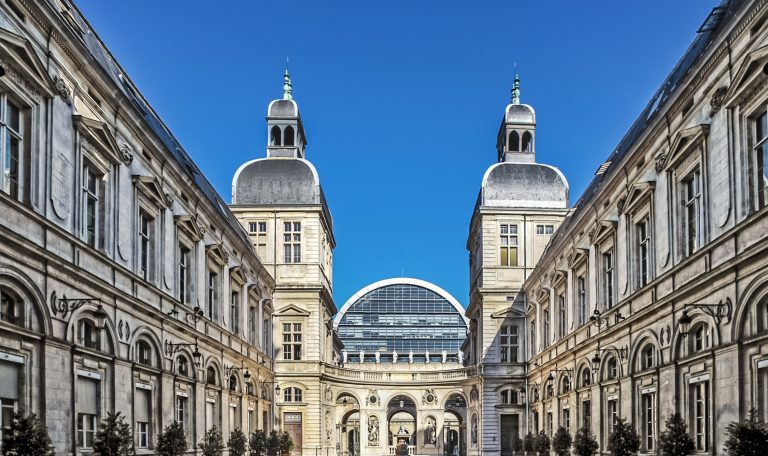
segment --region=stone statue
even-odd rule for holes
[[[398,358],[398,354],[397,354],[396,350],[393,350],[393,354],[392,355],[393,363],[397,363]]]
[[[377,364],[380,363],[380,352],[378,351],[376,351],[374,355],[375,355],[375,360]]]
[[[447,352],[446,350],[442,350],[442,354],[441,352],[442,358],[442,362],[443,364],[446,363],[447,359]]]
[[[342,350],[342,354],[343,364],[347,364],[348,354],[346,350]]]
[[[458,355],[458,363],[461,365],[463,365],[464,361],[464,355],[462,351],[459,351],[457,355]]]
[[[435,445],[437,440],[436,429],[436,423],[433,417],[428,417],[426,421],[425,432],[425,444]]]
[[[408,355],[409,363],[413,363],[414,358],[414,354],[412,350],[410,350]]]
[[[430,362],[430,354],[428,350],[426,350],[425,353],[425,362],[428,363]]]
[[[359,352],[360,357],[359,361],[360,363],[364,363],[365,355],[364,349]]]
[[[379,424],[377,416],[370,416],[368,420],[368,439],[369,445],[374,446],[378,446],[379,434]]]

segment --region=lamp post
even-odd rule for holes
[[[595,308],[592,316],[590,316],[590,320],[594,325],[598,327],[598,331],[603,326],[610,327],[610,321],[607,317],[603,316],[599,309]],[[626,318],[619,312],[614,313],[614,325],[617,324]]]
[[[692,319],[686,308],[692,307],[700,310],[714,319],[716,325],[720,325],[725,319],[725,323],[731,322],[733,307],[730,298],[720,301],[716,304],[704,303],[685,304],[681,315],[677,321],[680,333],[683,337],[687,337]]]
[[[167,357],[171,357],[180,351],[183,347],[194,346],[194,349],[192,353],[194,365],[199,368],[201,365],[201,361],[202,355],[198,347],[198,341],[196,337],[194,343],[171,343],[166,338],[164,345],[164,350]]]

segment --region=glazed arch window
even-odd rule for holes
[[[591,386],[591,373],[589,368],[587,367],[586,367],[581,370],[581,387]]]
[[[571,390],[571,384],[570,377],[566,375],[567,376],[564,376],[561,382],[561,389],[560,393],[563,394],[569,393]]]
[[[229,378],[228,384],[229,390],[233,392],[237,392],[238,390],[238,381],[236,376],[232,374]]]
[[[215,368],[211,366],[209,366],[206,370],[206,384],[211,385],[217,385],[217,373]]]
[[[519,399],[518,392],[512,388],[508,388],[501,391],[500,395],[501,399],[501,403],[505,405],[513,405],[518,403]]]
[[[293,387],[289,387],[284,390],[283,395],[283,402],[302,402],[302,395],[303,391],[299,388]]]
[[[640,355],[640,366],[639,366],[641,370],[648,369],[655,367],[655,350],[653,345],[648,344],[642,348]]]
[[[0,321],[6,322],[18,326],[22,326],[24,322],[24,301],[13,291],[0,285]]]
[[[177,356],[177,374],[188,377],[190,374],[189,363],[186,357],[182,356]]]
[[[605,380],[614,380],[618,378],[618,365],[617,361],[615,357],[611,357],[611,358],[607,360],[606,364],[605,373]]]
[[[710,345],[710,339],[709,326],[705,323],[700,323],[692,328],[689,332],[690,353],[697,353],[709,349]]]
[[[25,117],[22,109],[19,104],[9,98],[7,94],[0,94],[0,144],[2,173],[0,173],[0,189],[13,198],[17,200],[21,198],[22,179],[23,175],[22,170],[25,165],[23,141],[25,130]]]
[[[136,359],[138,363],[147,366],[152,366],[152,347],[147,341],[141,340],[137,343],[136,350]]]
[[[78,324],[78,344],[83,347],[98,350],[100,349],[100,334],[94,322],[89,319],[81,319]]]

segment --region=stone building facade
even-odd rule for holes
[[[0,399],[3,433],[7,432],[13,411],[38,414],[47,426],[58,455],[91,454],[96,427],[108,412],[120,411],[131,426],[138,454],[151,454],[159,432],[175,420],[182,422],[191,448],[200,440],[205,430],[215,426],[227,436],[236,426],[246,430],[273,429],[273,364],[271,344],[272,295],[275,284],[237,220],[126,75],[83,17],[68,1],[13,1],[0,3],[0,119],[2,170],[0,174]]]
[[[523,288],[529,333],[527,386],[530,428],[551,433],[562,425],[573,433],[584,425],[597,435],[603,452],[614,423],[619,417],[634,423],[642,438],[641,454],[656,454],[665,420],[676,411],[685,417],[698,454],[722,454],[727,424],[745,418],[752,407],[766,420],[768,389],[768,290],[766,182],[766,104],[768,100],[768,2],[731,0],[715,8],[699,30],[696,39],[627,134],[597,172],[591,184],[562,223]]]

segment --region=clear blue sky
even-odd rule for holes
[[[287,55],[308,139],[307,158],[316,165],[334,218],[336,239],[334,295],[339,308],[356,290],[378,279],[404,275],[431,281],[451,292],[466,307],[468,300],[468,257],[465,247],[469,221],[484,170],[495,161],[495,140],[514,75],[515,61],[522,80],[522,101],[533,105],[537,112],[537,161],[558,166],[570,181],[572,203],[576,201],[600,163],[606,158],[695,36],[696,31],[718,0],[466,1],[258,1],[224,2],[135,0],[128,2],[80,0],[76,2],[115,56],[226,201],[231,201],[231,176],[242,162],[265,155],[266,136],[265,115],[269,101],[282,95],[282,73]]]

